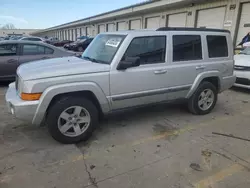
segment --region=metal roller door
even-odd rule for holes
[[[118,22],[117,25],[117,29],[118,31],[123,30],[127,30],[126,23],[127,22]]]
[[[153,27],[155,29],[160,27],[160,16],[155,17],[147,18],[146,19],[146,28],[152,29]]]
[[[186,27],[187,13],[178,13],[180,14],[176,14],[168,15],[168,27]]]
[[[226,11],[226,7],[217,7],[219,8],[214,8],[203,10],[198,11],[197,17],[197,21],[196,25],[198,28],[202,27],[211,28],[215,28],[222,29],[224,24],[225,15]]]
[[[86,36],[91,36],[91,27],[87,27],[86,32],[87,30]]]
[[[81,28],[81,34],[84,36],[86,36],[86,28],[84,27],[85,28]]]
[[[239,25],[237,39],[236,45],[240,43],[242,39],[246,34],[250,32],[250,3],[246,3],[242,4],[242,10],[241,12]]]
[[[130,26],[129,29],[132,30],[142,29],[141,28],[141,20],[139,19],[135,20],[131,20],[130,22]]]
[[[80,37],[81,36],[80,29],[81,28],[77,28],[77,37]]]
[[[105,32],[105,25],[99,25],[98,28],[98,33],[102,33]]]
[[[115,26],[114,28],[115,24],[113,23],[109,24],[107,24],[107,31],[110,32],[115,31]]]

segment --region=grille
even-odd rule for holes
[[[246,71],[250,71],[250,67],[244,66],[239,66],[235,65],[234,68],[235,70]]]
[[[250,80],[245,78],[236,78],[236,83],[239,84],[246,85],[250,85]]]

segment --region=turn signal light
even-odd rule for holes
[[[21,99],[24,100],[31,101],[35,100],[39,100],[40,96],[41,98],[42,93],[22,93],[21,95]]]

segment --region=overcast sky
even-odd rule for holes
[[[0,27],[7,23],[11,23],[15,25],[16,28],[29,29],[41,29],[50,27],[61,24],[91,16],[109,11],[126,6],[145,1],[146,0],[0,0]]]

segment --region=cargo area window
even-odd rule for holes
[[[210,58],[227,57],[228,57],[228,48],[226,36],[218,36],[210,35],[212,36],[207,36],[208,51],[209,57]]]
[[[154,36],[150,37],[146,36],[148,37],[142,37],[134,38],[130,44],[123,58],[128,57],[140,57],[140,64],[147,64],[160,63],[164,63],[165,61],[166,47],[166,36]]]
[[[201,60],[202,58],[202,49],[201,36],[199,35],[174,35],[173,38],[173,61],[176,62],[182,61],[197,60]]]

